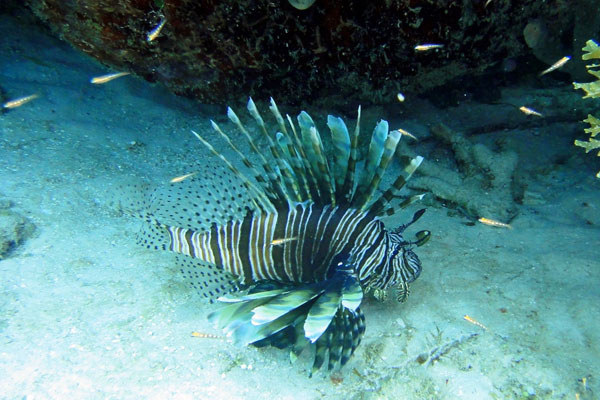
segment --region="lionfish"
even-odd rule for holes
[[[252,175],[252,180],[196,132],[195,136],[228,167],[225,175],[207,170],[187,179],[177,179],[165,193],[155,191],[144,215],[147,223],[139,238],[140,243],[149,248],[166,250],[177,253],[179,267],[189,283],[205,297],[223,303],[223,307],[211,313],[208,318],[238,344],[291,348],[290,357],[294,359],[309,345],[315,348],[311,375],[322,367],[327,358],[329,370],[344,367],[360,343],[365,331],[365,318],[360,306],[365,294],[372,291],[380,297],[390,286],[398,287],[398,300],[403,301],[408,294],[408,287],[421,273],[421,262],[412,249],[426,242],[430,235],[429,231],[419,231],[414,242],[403,239],[403,231],[423,214],[424,210],[416,212],[411,221],[392,230],[386,230],[380,218],[419,200],[423,195],[409,197],[395,207],[390,204],[423,159],[419,156],[411,160],[387,190],[380,194],[375,192],[394,154],[402,133],[389,130],[387,121],[382,120],[375,126],[365,162],[358,161],[360,106],[355,130],[351,136],[342,118],[329,115],[327,120],[333,149],[333,158],[326,155],[321,137],[311,117],[303,110],[297,118],[298,128],[288,114],[286,123],[272,98],[269,109],[277,121],[278,129],[274,135],[270,134],[254,102],[250,98],[247,108],[260,131],[264,144],[262,149],[231,108],[227,110],[228,117],[244,136],[254,157],[259,160],[261,171],[213,120],[212,127],[226,142]]]

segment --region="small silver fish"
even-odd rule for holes
[[[175,177],[169,181],[171,182],[169,183],[177,183],[182,181],[186,179],[195,175],[197,173],[195,172],[191,173]]]
[[[414,47],[414,50],[423,52],[424,51],[428,51],[434,49],[442,48],[445,46],[442,44],[421,44],[423,45],[418,45]]]
[[[532,115],[540,117],[542,117],[544,116],[540,113],[530,108],[523,106],[522,106],[518,109],[527,115]]]
[[[129,72],[116,72],[118,73],[113,73],[96,77],[93,77],[90,81],[91,83],[96,84],[103,84],[123,76],[129,75],[131,73]]]
[[[151,42],[157,38],[164,26],[166,22],[166,18],[163,18],[159,24],[149,32],[148,32],[146,40],[149,42]]]
[[[409,132],[403,129],[399,128],[398,127],[397,131],[404,136],[407,136],[415,140],[418,140],[418,138]]]
[[[484,325],[478,321],[468,315],[464,315],[463,319],[485,330],[488,330],[488,328]]]
[[[511,225],[502,222],[487,218],[482,217],[477,220],[483,224],[491,226],[512,229]]]
[[[562,67],[563,66],[570,60],[570,56],[565,56],[548,68],[540,73],[539,76],[542,76],[557,69]]]
[[[276,246],[284,244],[298,239],[297,237],[290,237],[288,238],[283,238],[275,239],[269,244],[272,246]]]
[[[3,108],[11,109],[19,107],[39,97],[38,93],[32,95],[26,96],[15,99],[7,102],[3,104]]]

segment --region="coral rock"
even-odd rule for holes
[[[413,189],[430,191],[435,197],[459,207],[472,217],[484,217],[497,219],[508,222],[517,215],[517,209],[513,194],[514,175],[517,169],[518,157],[514,151],[495,152],[482,144],[474,144],[462,134],[452,131],[444,125],[439,125],[432,128],[431,133],[439,140],[450,145],[460,171],[445,167],[426,159],[418,170],[420,175],[412,178],[408,186]]]
[[[274,96],[284,103],[324,96],[336,97],[341,105],[349,100],[381,103],[393,100],[400,89],[405,93],[423,92],[444,84],[460,76],[474,76],[506,58],[531,54],[522,37],[523,26],[538,17],[566,36],[572,31],[575,7],[568,2],[558,2],[551,7],[539,0],[512,2],[405,0],[320,0],[300,11],[287,1],[257,0],[139,0],[99,1],[27,0],[28,6],[63,38],[79,49],[115,69],[134,72],[150,81],[163,83],[173,91],[211,103],[244,98],[249,94],[258,97]],[[443,48],[416,53],[413,47],[427,43],[441,43]],[[147,36],[164,21],[164,25],[151,41]]]

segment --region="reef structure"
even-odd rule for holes
[[[413,177],[409,183],[409,187],[414,190],[430,192],[436,198],[443,202],[458,208],[473,219],[481,217],[491,216],[507,222],[514,218],[518,212],[515,185],[515,175],[518,165],[518,155],[513,151],[495,151],[483,144],[474,142],[460,132],[453,131],[442,124],[432,127],[431,132],[433,137],[450,148],[454,157],[454,166],[432,161],[426,161],[421,165],[418,176]],[[405,145],[399,151],[403,154],[411,154]]]
[[[587,9],[571,2],[528,0],[520,2],[494,1],[375,0],[371,1],[345,0],[290,1],[284,0],[209,0],[200,2],[191,0],[130,0],[112,1],[80,0],[76,2],[57,0],[27,0],[28,6],[59,35],[74,46],[112,68],[133,72],[151,82],[162,82],[174,92],[210,103],[241,100],[240,92],[264,98],[272,95],[284,103],[293,104],[317,97],[337,97],[341,103],[351,99],[364,105],[370,102],[381,103],[395,97],[397,92],[423,92],[445,84],[457,77],[476,75],[505,59],[533,53],[528,45],[535,45],[536,53],[548,54],[542,49],[554,44],[544,38],[570,43],[579,38],[574,35],[590,25],[577,16]],[[553,30],[533,37],[530,25],[526,44],[523,31],[529,23],[542,21]],[[415,51],[415,45],[438,44],[442,46],[426,51]]]

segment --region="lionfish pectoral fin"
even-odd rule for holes
[[[309,341],[315,343],[315,356],[310,376],[322,367],[324,361],[328,356],[328,370],[345,365],[360,342],[364,331],[364,317],[359,307],[363,297],[363,292],[359,282],[350,264],[346,261],[338,264],[338,270],[332,279],[328,289],[316,300],[309,313],[304,324],[305,336]]]
[[[362,301],[363,292],[359,282],[353,271],[353,264],[348,260],[348,256],[340,255],[339,259],[343,261],[337,263],[335,271],[332,277],[328,280],[324,282],[326,286],[322,294],[319,296],[311,307],[304,325],[305,337],[312,343],[316,342],[319,338],[329,327],[337,313],[344,309],[349,309],[352,313],[359,307]]]
[[[226,295],[219,298],[218,297],[218,301],[226,303],[233,303],[244,302],[250,300],[254,300],[264,298],[271,298],[286,292],[287,290],[285,287],[280,289],[276,289],[265,291],[258,292],[254,293],[250,293],[246,295],[240,296],[233,294]]]
[[[249,289],[247,294],[231,294],[217,299],[228,304],[208,315],[209,320],[231,337],[235,343],[243,345],[253,344],[257,346],[272,345],[281,348],[289,347],[296,342],[295,330],[297,325],[302,325],[314,298],[322,292],[322,285],[309,284],[297,287],[272,282],[269,286],[262,283],[255,284]]]
[[[304,323],[304,333],[306,338],[312,343],[318,340],[327,329],[335,316],[340,306],[341,300],[341,291],[337,290],[330,290],[320,295],[320,296],[312,306]]]
[[[271,322],[310,301],[319,295],[322,291],[315,288],[310,285],[309,287],[293,290],[280,295],[263,305],[252,310],[254,314],[251,321],[255,325],[262,325]]]
[[[341,366],[345,365],[352,355],[360,343],[365,331],[365,318],[363,312],[358,308],[355,313],[350,313],[346,312],[344,315],[344,330],[346,333],[343,343],[341,362]]]
[[[310,375],[311,376],[322,367],[325,359],[328,355],[328,370],[332,370],[337,367],[341,368],[347,363],[360,343],[365,332],[364,315],[359,307],[354,311],[341,307],[338,311],[325,333],[316,341],[315,357]]]
[[[293,363],[297,358],[308,345],[309,343],[304,336],[304,328],[303,323],[299,323],[294,326],[295,332],[295,341],[291,349],[290,354],[290,359]]]
[[[252,323],[241,325],[236,330],[233,335],[237,342],[245,344],[252,344],[260,347],[263,341],[265,345],[269,344],[279,348],[289,347],[295,339],[289,335],[293,335],[293,327],[302,320],[304,319],[306,312],[306,305],[304,304],[297,308],[293,309],[274,320],[260,325],[256,325]],[[280,333],[288,333],[283,335]]]
[[[232,336],[234,331],[241,325],[249,324],[252,316],[251,310],[263,304],[269,300],[269,297],[264,297],[262,298],[237,302],[228,304],[209,314],[208,317],[209,322],[213,323],[216,327],[223,330],[228,336]]]
[[[310,377],[321,368],[325,360],[328,355],[331,341],[332,334],[328,331],[327,334],[323,335],[317,340],[315,348],[315,354],[312,368],[309,374],[309,378]]]
[[[344,287],[342,293],[342,306],[347,309],[354,313],[357,310],[361,303],[363,298],[363,291],[358,280],[353,277],[348,277],[344,283]]]

